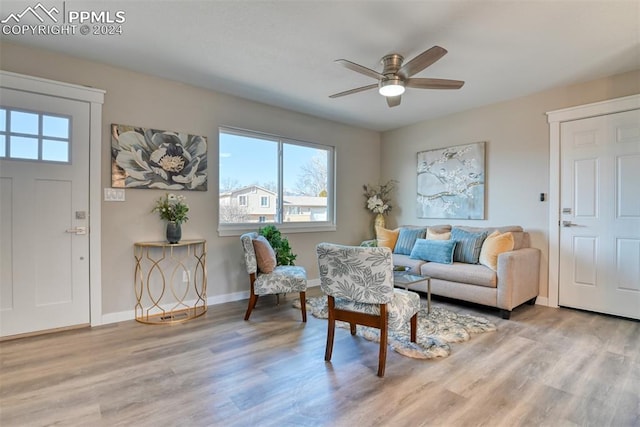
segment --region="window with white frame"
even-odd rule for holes
[[[334,147],[232,128],[219,128],[219,229],[221,233],[254,229],[250,224],[262,222],[274,223],[281,227],[299,231],[325,229],[335,229],[334,213]]]
[[[0,107],[0,158],[66,163],[70,163],[71,135],[71,117],[39,112]]]

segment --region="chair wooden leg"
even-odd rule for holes
[[[244,320],[246,321],[250,319],[249,318],[253,309],[256,305],[258,298],[258,296],[252,293],[250,297],[247,310],[245,314]]]
[[[357,329],[357,324],[355,322],[351,322],[350,325],[350,331],[351,335],[356,335]]]
[[[249,320],[250,315],[253,309],[255,308],[258,298],[254,291],[254,285],[253,283],[255,279],[255,275],[251,273],[250,279],[251,283],[250,290],[250,296],[246,313],[244,319],[245,321]]]
[[[334,340],[335,322],[335,316],[334,312],[335,302],[333,296],[328,296],[328,322],[327,339],[325,353],[325,361],[330,361],[331,359]]]
[[[416,342],[417,334],[417,313],[411,318],[410,323],[410,341],[412,342]]]
[[[386,362],[387,348],[387,337],[388,333],[387,326],[387,317],[386,304],[380,304],[380,344],[379,357],[378,376],[383,377],[384,375]]]
[[[302,315],[302,321],[305,322],[307,321],[306,304],[306,293],[304,292],[300,292],[301,311]]]

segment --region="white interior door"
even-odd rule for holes
[[[4,88],[0,88],[0,103],[0,336],[8,336],[64,327],[87,324],[90,320],[89,282],[89,136],[90,108],[89,103]]]
[[[562,123],[560,128],[561,160],[561,207],[559,293],[559,305],[640,319],[640,109],[620,113],[605,115]]]

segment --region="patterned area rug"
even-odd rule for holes
[[[496,330],[496,326],[486,318],[464,314],[457,314],[444,308],[432,305],[431,314],[427,313],[426,307],[422,307],[418,315],[418,326],[416,343],[410,342],[410,329],[408,324],[401,330],[389,330],[388,337],[388,342],[393,350],[407,357],[419,359],[427,359],[450,356],[451,350],[449,343],[463,342],[469,340],[472,334],[477,334]],[[315,317],[322,319],[328,319],[327,297],[307,297],[307,310]],[[370,341],[379,342],[379,329],[357,325],[357,334]],[[349,323],[338,321],[335,325],[349,330]],[[300,308],[300,300],[296,299],[293,303],[294,307]]]

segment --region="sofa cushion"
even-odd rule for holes
[[[460,226],[455,227],[467,231],[476,233],[479,232],[485,232],[490,233],[496,230],[501,233],[510,232],[522,232],[523,228],[520,226],[506,226],[494,227],[488,226],[490,227],[482,227]]]
[[[460,229],[471,232],[481,232],[485,231],[489,234],[495,231],[497,231],[502,234],[502,233],[511,232],[514,238],[514,250],[530,247],[529,233],[524,231],[521,226],[510,225],[512,226],[490,227],[481,227],[459,226]]]
[[[420,273],[431,278],[481,286],[495,288],[497,287],[497,273],[494,271],[482,265],[476,264],[470,264],[455,262],[452,264],[443,264],[431,262],[423,264],[420,268]]]
[[[442,224],[440,225],[432,225],[428,226],[428,230],[434,233],[440,234],[441,233],[450,232],[452,228],[451,225],[446,224]]]
[[[377,247],[389,247],[393,252],[399,233],[399,229],[390,230],[379,226],[374,227],[376,231]]]
[[[513,235],[514,241],[514,246],[513,250],[516,250],[529,247],[530,246],[529,237],[529,233],[525,232],[519,232],[515,231],[510,233]]]
[[[514,244],[514,238],[512,232],[501,233],[497,230],[496,230],[486,238],[482,246],[479,259],[480,264],[484,265],[495,271],[497,270],[497,263],[498,255],[504,252],[513,250]]]
[[[425,230],[420,228],[400,228],[398,237],[393,252],[399,254],[410,255],[413,248],[417,239],[424,237]]]
[[[454,261],[472,264],[478,264],[482,245],[488,233],[487,231],[479,232],[470,232],[458,227],[453,227],[451,234],[451,240],[454,240],[458,242],[455,248],[454,255]]]
[[[417,259],[439,263],[450,264],[453,262],[453,255],[456,244],[456,241],[452,240],[437,240],[417,239],[413,249],[411,252],[410,258]]]
[[[439,232],[433,231],[431,227],[430,226],[427,230],[426,235],[426,239],[431,240],[449,240],[451,236],[451,232],[450,231],[444,232]]]

